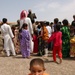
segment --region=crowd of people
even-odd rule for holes
[[[6,53],[7,56],[10,56],[12,51],[12,55],[22,54],[22,57],[25,58],[30,58],[31,54],[36,54],[38,56],[48,57],[49,51],[52,51],[53,55],[53,61],[57,63],[56,56],[57,53],[60,60],[60,64],[62,62],[62,58],[71,57],[75,57],[75,35],[74,37],[75,33],[75,15],[73,15],[74,21],[73,20],[71,24],[70,25],[67,19],[65,19],[61,22],[59,22],[59,18],[54,18],[54,21],[50,23],[49,21],[36,21],[34,20],[38,18],[36,16],[34,12],[33,14],[31,10],[28,11],[28,12],[24,10],[20,13],[20,20],[17,20],[17,25],[15,25],[11,27],[10,26],[7,20],[7,18],[3,18],[2,21],[1,29],[1,33],[3,37],[4,43],[3,41],[4,45],[4,49]]]

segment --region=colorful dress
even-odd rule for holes
[[[14,37],[15,35],[14,40],[15,49],[16,53],[20,53],[19,42],[18,35],[19,37],[19,30],[17,29],[14,30]]]
[[[70,57],[75,57],[75,36],[71,36],[70,43]]]
[[[19,36],[20,40],[20,49],[23,57],[25,58],[30,56],[30,35],[28,30],[22,29],[22,32],[20,34],[20,38]]]
[[[67,26],[63,26],[61,29],[62,33],[62,52],[63,58],[69,57],[70,47],[70,31],[68,27]]]

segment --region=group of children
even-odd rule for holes
[[[61,26],[60,28],[60,24],[56,23],[58,24],[54,25],[54,32],[50,33],[52,34],[49,33],[46,25],[47,25],[46,22],[42,21],[41,20],[40,25],[36,26],[36,29],[34,29],[34,34],[32,36],[33,39],[31,40],[34,42],[33,53],[37,53],[37,55],[39,55],[47,57],[48,55],[48,47],[50,43],[50,41],[53,45],[52,44],[53,54],[53,58],[54,62],[58,62],[56,60],[56,53],[58,54],[60,61],[61,64],[62,60],[62,41],[63,43],[62,38],[62,32],[60,30]],[[22,29],[21,27],[20,31],[18,27],[12,27],[12,31],[14,35],[15,36],[13,40],[14,42],[15,50],[17,54],[20,53],[21,53],[23,58],[30,58],[31,49],[30,46],[30,35],[31,35],[28,30],[28,26],[27,23],[25,23],[22,25]],[[71,33],[71,38],[72,37],[70,41],[71,45],[70,55],[72,56],[72,53],[74,56],[74,36],[75,38],[74,33],[74,28],[71,26],[70,27],[70,32],[72,32],[73,34],[73,36]],[[49,35],[51,36],[48,36]]]
[[[33,53],[37,53],[38,56],[39,54],[43,56],[46,56],[47,58],[48,54],[48,45],[52,40],[54,44],[53,47],[53,59],[56,63],[56,54],[58,51],[58,55],[60,59],[60,63],[61,63],[62,57],[62,50],[61,52],[62,48],[62,42],[61,37],[62,39],[62,33],[60,31],[60,27],[61,26],[57,25],[56,24],[55,31],[50,38],[48,35],[48,32],[46,26],[44,22],[41,22],[41,28],[39,25],[39,29],[37,26],[38,29],[33,31],[35,32],[34,33],[32,37],[33,37],[33,40],[32,41],[34,42]],[[28,25],[25,23],[24,23],[21,29],[18,34],[19,36],[18,37],[14,36],[18,39],[14,40],[15,43],[16,41],[15,48],[20,46],[20,48],[17,48],[16,53],[19,53],[21,51],[23,59],[24,58],[30,58],[30,50],[31,52],[30,45],[30,34],[28,30]],[[17,30],[13,30],[16,32],[17,32]],[[15,35],[17,35],[16,33]]]

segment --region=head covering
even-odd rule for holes
[[[29,13],[25,10],[21,10],[23,11],[20,13],[20,20],[26,18],[28,14]]]

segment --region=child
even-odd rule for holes
[[[62,51],[61,53],[62,45],[62,32],[60,32],[60,25],[56,25],[55,27],[55,31],[49,39],[48,42],[49,44],[52,40],[53,42],[53,59],[55,63],[56,61],[56,53],[57,51],[60,61],[61,64],[62,60]]]
[[[20,30],[20,48],[22,55],[23,58],[30,58],[30,35],[28,30],[28,26],[25,22],[22,27],[22,30]]]
[[[18,27],[14,26],[10,27],[12,28],[12,31],[14,35],[14,42],[15,50],[16,54],[19,54],[20,53],[19,46],[19,38],[18,40],[19,31]]]
[[[49,38],[48,34],[48,30],[47,30],[45,22],[40,22],[41,26],[41,34],[37,37],[40,38],[41,36],[42,40],[42,44],[41,48],[42,50],[41,51],[41,55],[45,56],[46,58],[48,55],[48,45],[47,41]]]
[[[42,59],[38,58],[35,58],[31,60],[30,65],[30,69],[28,69],[32,72],[29,74],[27,75],[49,75],[44,72],[45,70],[44,61]]]
[[[37,39],[38,35],[38,33],[35,29],[33,37],[34,46],[33,53],[38,53],[38,37]]]

